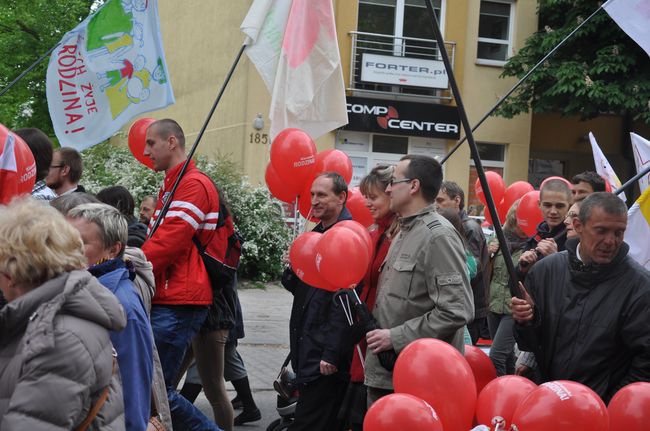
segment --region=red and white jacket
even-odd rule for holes
[[[156,291],[151,304],[182,305],[207,305],[212,303],[212,291],[209,277],[197,248],[192,239],[195,233],[202,244],[208,244],[208,252],[215,247],[220,249],[225,247],[211,243],[223,241],[219,235],[215,235],[219,212],[219,199],[218,194],[211,180],[196,168],[192,160],[174,195],[168,211],[153,236],[144,243],[142,249],[148,260],[152,263],[156,282]],[[180,163],[168,172],[159,193],[157,207],[148,227],[152,227],[177,178],[183,163]]]

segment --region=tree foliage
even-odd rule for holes
[[[624,33],[605,11],[601,10],[579,30],[524,82],[518,91],[502,105],[497,114],[509,118],[532,109],[534,113],[557,112],[567,115],[580,115],[584,120],[604,113],[627,114],[650,125],[650,61],[648,55],[630,38]],[[507,62],[502,75],[521,78],[567,35],[594,12],[604,2],[596,0],[539,0],[539,31],[528,38],[523,48]]]
[[[95,0],[0,0],[0,90],[10,82],[57,43],[65,33],[72,29],[87,17],[93,5],[97,6]],[[12,129],[22,127],[38,127],[50,136],[54,136],[46,100],[45,85],[48,59],[46,59],[0,98],[0,122]]]

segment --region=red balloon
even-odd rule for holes
[[[538,388],[533,382],[526,378],[514,375],[506,375],[497,378],[488,383],[480,392],[477,400],[476,417],[478,423],[489,426],[492,428],[498,423],[503,422],[503,426],[501,429],[508,430],[511,423],[513,415],[517,407],[529,393]]]
[[[497,203],[497,212],[499,217],[500,223],[501,224],[505,223],[505,218],[506,212],[503,211],[503,200]],[[489,227],[490,226],[494,224],[488,207],[486,206],[484,209],[484,215],[485,219],[488,223]]]
[[[464,355],[473,372],[475,381],[476,382],[477,392],[480,392],[488,383],[496,378],[496,370],[490,358],[478,347],[470,345],[465,345],[465,350]]]
[[[534,190],[533,186],[527,182],[523,181],[517,181],[508,186],[504,194],[503,204],[505,213],[506,214],[515,201],[519,199],[529,192]]]
[[[610,431],[644,431],[648,429],[650,421],[650,383],[646,382],[638,382],[627,385],[617,392],[611,400],[608,407],[609,417]]]
[[[412,395],[406,394],[394,393],[383,397],[376,401],[368,410],[364,419],[363,426],[363,431],[443,431],[442,425],[438,416],[431,406],[423,400]]]
[[[320,220],[310,215],[311,209],[311,192],[312,180],[306,184],[304,189],[298,196],[298,206],[300,214],[305,218],[313,222]]]
[[[363,239],[358,235],[349,229],[335,225],[324,233],[316,246],[316,266],[321,276],[331,284],[341,288],[346,288],[359,282],[364,276],[370,261],[370,257]]]
[[[372,257],[374,255],[373,242],[369,232],[366,227],[357,222],[353,220],[344,220],[337,223],[336,226],[346,228],[351,230],[361,237],[367,247],[368,254]]]
[[[349,189],[348,196],[346,203],[346,206],[350,212],[354,220],[366,227],[371,226],[374,222],[372,215],[366,205],[366,202],[358,187]]]
[[[15,196],[32,193],[36,178],[36,166],[34,157],[29,147],[20,137],[9,130],[4,125],[0,124],[0,204],[8,204]]]
[[[541,211],[539,201],[540,191],[532,191],[525,194],[521,199],[516,211],[516,217],[518,225],[526,235],[530,236],[535,235],[536,231],[537,225],[543,221],[543,217]]]
[[[353,169],[351,160],[347,154],[340,150],[336,149],[329,149],[318,153],[316,156],[316,166],[314,171],[317,175],[323,172],[335,172],[340,174],[348,185],[352,179]]]
[[[505,183],[502,177],[496,172],[490,171],[486,171],[485,173],[488,185],[493,197],[495,204],[497,204],[503,199],[505,191]],[[482,186],[480,182],[480,178],[477,178],[475,185],[475,191],[478,199],[485,205],[487,204]]]
[[[606,406],[597,394],[586,386],[576,382],[560,380],[544,383],[530,393],[517,407],[513,416],[512,422],[520,431],[573,431],[578,430],[601,431],[607,431],[609,426],[608,412]]]
[[[394,392],[411,394],[422,399],[431,405],[440,417],[445,431],[466,431],[470,429],[473,421],[477,395],[475,383],[471,368],[460,352],[447,343],[436,339],[425,338],[414,341],[401,351],[396,362],[393,375]]]
[[[292,128],[287,128],[278,134],[272,142],[270,156],[271,163],[279,177],[285,185],[286,189],[298,195],[303,190],[305,185],[313,175],[316,159],[316,146],[314,142],[308,134],[300,129]]]
[[[274,169],[270,162],[267,166],[265,173],[265,181],[270,192],[274,197],[284,202],[289,203],[294,203],[297,196],[296,194],[286,188],[284,183],[280,179]]]
[[[566,184],[569,188],[571,190],[573,189],[573,185],[571,182],[564,178],[559,176],[550,176],[552,177],[548,177],[543,180],[540,186],[540,190],[541,190],[545,183],[551,180],[560,180]]]
[[[324,289],[330,291],[335,291],[338,289],[323,279],[316,268],[316,246],[323,234],[315,232],[305,232],[296,237],[289,250],[289,257],[292,269],[299,279],[312,286]]]
[[[128,138],[128,145],[131,152],[138,161],[147,167],[153,170],[154,168],[153,162],[149,157],[144,155],[144,151],[146,142],[146,132],[148,127],[157,120],[151,118],[142,118],[135,121],[129,129]]]

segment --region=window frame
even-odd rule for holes
[[[481,0],[479,4],[479,24],[477,27],[476,61],[478,65],[496,66],[500,67],[504,66],[513,53],[514,39],[514,32],[515,28],[514,24],[515,20],[515,0]],[[510,12],[508,22],[508,39],[506,44],[504,39],[496,39],[481,37],[479,36],[480,18],[481,15],[480,6],[485,1],[496,3],[506,4],[510,6]],[[479,57],[479,53],[478,51],[480,43],[489,43],[502,45],[506,45],[506,56],[505,60],[497,60],[482,58]]]

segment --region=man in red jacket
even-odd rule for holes
[[[174,429],[203,430],[220,430],[217,426],[176,391],[174,383],[186,350],[205,320],[209,306],[212,302],[212,290],[208,274],[192,238],[196,236],[202,244],[208,244],[208,253],[218,247],[218,238],[215,234],[219,212],[219,200],[217,191],[210,179],[196,168],[192,160],[174,195],[170,197],[170,192],[186,159],[184,132],[175,120],[165,119],[152,123],[147,130],[144,154],[152,159],[155,171],[165,171],[166,175],[159,193],[157,206],[149,226],[151,230],[165,202],[171,198],[170,207],[157,229],[144,244],[142,249],[148,260],[152,263],[156,280],[156,293],[152,299],[151,322],[165,380]]]

